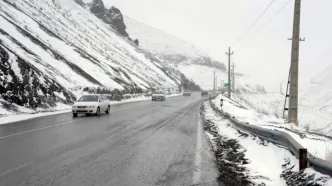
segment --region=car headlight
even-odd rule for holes
[[[73,105],[72,108],[77,108],[77,106]]]
[[[95,106],[93,105],[89,106],[87,107],[89,108],[95,108]]]

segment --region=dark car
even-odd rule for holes
[[[202,91],[201,94],[202,97],[208,96],[208,91]]]

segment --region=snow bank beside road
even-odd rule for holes
[[[323,159],[332,161],[332,139],[327,137],[316,134],[312,134],[307,132],[302,129],[287,123],[282,119],[277,118],[274,114],[263,114],[258,111],[251,108],[243,102],[238,102],[240,100],[237,95],[233,95],[234,101],[222,96],[221,94],[211,101],[220,109],[220,99],[222,98],[224,99],[224,103],[222,108],[224,112],[226,112],[243,122],[248,122],[252,125],[258,125],[262,127],[267,128],[283,131],[289,134],[312,154]]]
[[[234,185],[234,183],[226,177],[232,177],[229,179],[237,179],[236,183],[239,184],[246,183],[247,186],[251,184],[243,181],[249,180],[254,185],[262,184],[267,185],[291,185],[298,185],[307,184],[328,185],[332,183],[330,177],[321,174],[309,168],[302,172],[298,172],[298,160],[286,149],[246,133],[244,133],[232,127],[228,120],[223,119],[219,114],[215,112],[208,102],[205,102],[204,104],[202,113],[205,121],[209,126],[205,126],[205,128],[216,128],[217,135],[208,134],[207,136],[212,140],[215,151],[220,173],[221,174],[219,178],[225,185]],[[228,166],[238,166],[231,170],[221,167],[225,161]],[[236,156],[235,160],[229,157],[233,152],[228,150],[235,148]],[[234,146],[227,146],[232,139]],[[219,149],[215,145],[220,145]],[[237,159],[241,159],[242,161],[237,161]]]
[[[299,101],[299,130],[310,131],[332,136],[332,104],[327,102],[323,104],[315,103],[311,100],[301,94]],[[236,94],[232,98],[241,104],[258,112],[264,114],[277,116],[278,118],[282,118],[284,102],[285,97],[281,94],[277,93],[268,93],[264,94]]]

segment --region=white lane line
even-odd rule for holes
[[[10,169],[0,174],[0,178],[16,171],[25,167],[34,163],[35,162],[31,161],[26,163],[25,163],[16,167],[12,169]]]
[[[67,124],[78,121],[85,119],[87,118],[80,118],[82,119],[77,119],[64,122],[61,123],[48,126],[39,128],[26,131],[18,133],[8,135],[0,137],[0,140],[3,139],[15,136],[24,134],[33,132],[46,129],[58,126]],[[146,105],[141,105],[137,107],[130,108],[119,110],[112,112],[111,113],[111,114],[114,113],[125,111],[141,107],[145,106],[149,105],[148,104]]]
[[[85,119],[86,118],[81,118],[83,119],[77,119],[64,122],[57,124],[44,127],[39,128],[26,131],[18,133],[8,135],[0,137],[0,140],[3,139],[15,136],[24,134],[33,132],[46,129],[58,126],[67,124],[77,121]]]
[[[193,175],[193,185],[198,184],[200,183],[201,179],[201,156],[202,138],[202,129],[201,120],[199,112],[198,113],[198,118],[197,133],[197,137],[196,152],[195,163],[195,167]]]

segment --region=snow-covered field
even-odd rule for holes
[[[323,159],[332,161],[332,138],[313,133],[307,132],[305,128],[301,127],[297,127],[290,123],[286,123],[284,119],[277,118],[275,112],[276,111],[272,100],[275,95],[267,96],[265,101],[258,99],[254,99],[255,97],[264,96],[264,94],[254,95],[249,96],[248,100],[244,100],[243,97],[248,95],[239,94],[241,95],[233,95],[232,100],[230,100],[226,97],[220,95],[213,100],[213,102],[220,110],[220,99],[223,98],[224,102],[222,109],[224,111],[235,117],[241,121],[245,122],[249,122],[249,124],[256,125],[267,128],[271,128],[283,131],[288,133],[312,154]]]
[[[261,184],[278,186],[283,185],[294,185],[295,182],[291,183],[292,178],[288,177],[291,172],[298,172],[298,160],[288,150],[284,148],[251,135],[239,131],[232,127],[228,120],[223,119],[222,117],[215,112],[208,102],[204,102],[204,119],[216,126],[217,131],[219,136],[213,136],[207,132],[207,136],[211,139],[212,143],[214,142],[213,138],[219,138],[224,143],[228,142],[224,139],[235,139],[236,143],[240,145],[236,151],[241,153],[243,152],[245,163],[237,162],[227,162],[231,164],[237,163],[239,168],[246,168],[237,174],[245,174],[243,177],[250,180],[255,185]],[[323,175],[308,167],[301,176],[303,182],[298,180],[296,184],[311,184],[315,183],[321,185],[332,185],[332,179],[328,176]],[[221,150],[222,155],[218,154],[220,159],[227,158],[227,154],[223,154],[222,149]],[[308,178],[312,174],[314,179]],[[224,105],[229,105],[227,100]],[[212,147],[217,148],[215,143]],[[226,174],[228,173],[222,172],[221,174]],[[222,148],[226,151],[225,147]]]

